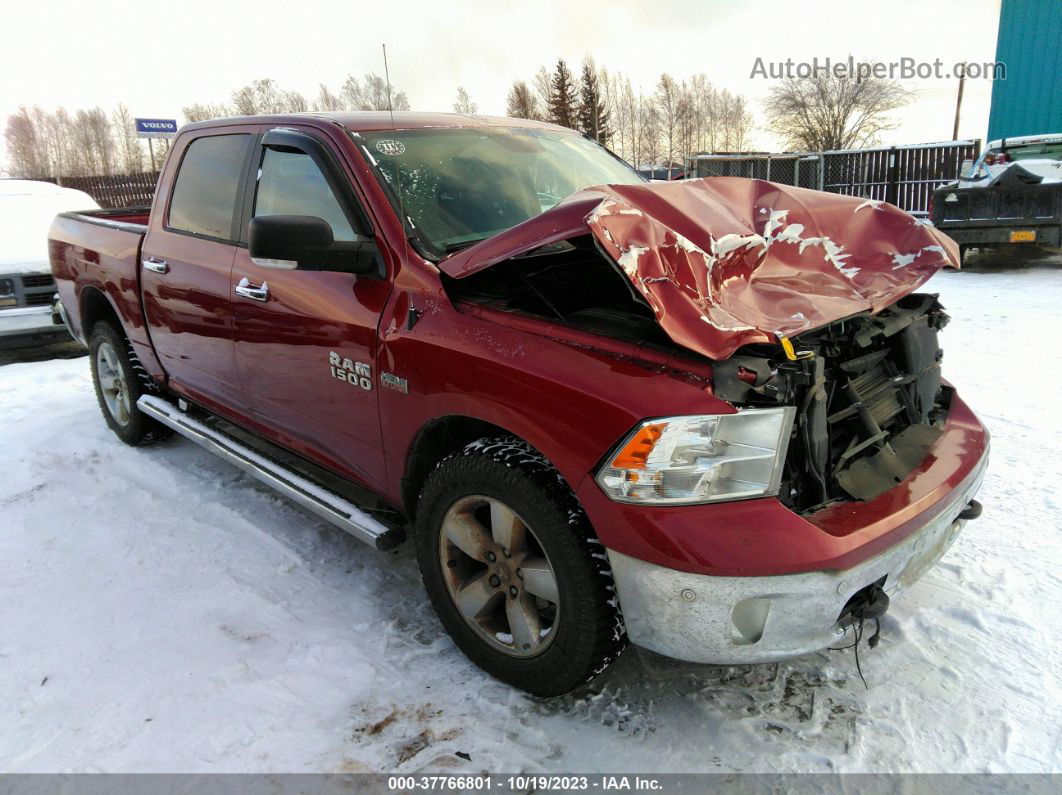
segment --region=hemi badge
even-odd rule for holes
[[[388,372],[381,372],[380,380],[383,386],[403,394],[408,394],[408,384],[406,379],[397,376]]]

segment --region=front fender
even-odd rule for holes
[[[602,340],[603,350],[457,310],[449,301],[420,302],[427,307],[412,330],[396,323],[383,336],[376,361],[380,376],[380,409],[389,483],[397,490],[409,451],[421,429],[437,418],[456,414],[493,424],[527,441],[546,456],[576,491],[598,462],[637,422],[649,417],[677,414],[734,412],[733,407],[711,395],[710,378],[619,353],[613,340]],[[405,394],[385,386],[385,373],[405,380]],[[399,502],[397,492],[388,496]]]

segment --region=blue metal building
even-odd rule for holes
[[[1053,133],[1062,133],[1062,0],[1002,0],[995,61],[1006,64],[1006,79],[993,81],[988,137],[991,140],[1014,136]]]

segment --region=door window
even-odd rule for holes
[[[309,154],[297,151],[267,148],[263,156],[253,216],[288,215],[316,216],[324,220],[331,226],[334,239],[338,241],[355,241],[355,234],[348,219],[324,175]]]
[[[173,190],[169,210],[168,229],[227,241],[232,239],[233,218],[243,170],[251,137],[247,134],[231,134],[198,138],[189,145],[184,154]]]

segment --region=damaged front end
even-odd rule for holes
[[[924,459],[941,434],[952,391],[941,383],[942,352],[936,336],[949,320],[935,295],[911,294],[876,315],[867,313],[842,320],[800,336],[791,355],[780,345],[752,345],[714,368],[713,384],[716,395],[736,404],[753,406],[792,405],[798,410],[779,498],[798,513],[809,512],[836,499],[870,500],[901,482]]]
[[[715,178],[677,183],[603,186],[576,194],[549,211],[438,263],[456,299],[537,317],[635,344],[644,350],[654,348],[710,362],[714,395],[738,407],[793,406],[798,410],[779,499],[797,513],[807,513],[835,500],[870,500],[899,483],[922,461],[940,434],[951,391],[942,385],[937,334],[948,319],[934,296],[913,292],[944,265],[958,266],[958,250],[950,239],[903,211],[883,203],[736,178]]]

